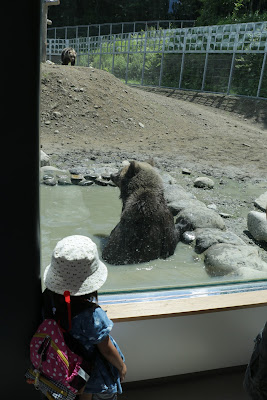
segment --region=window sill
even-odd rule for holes
[[[122,322],[182,316],[240,309],[245,308],[258,307],[267,305],[267,282],[254,283],[211,288],[202,288],[187,290],[182,290],[153,292],[107,296],[100,296],[100,304],[107,313],[109,318],[116,322]]]

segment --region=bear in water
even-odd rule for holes
[[[159,258],[166,258],[173,255],[179,238],[178,232],[175,228],[173,217],[167,206],[164,196],[163,183],[161,177],[152,166],[145,162],[132,161],[116,174],[111,176],[112,181],[120,188],[120,197],[122,201],[122,211],[120,221],[112,231],[103,250],[102,256],[108,263],[117,265],[122,264],[132,264],[144,262]]]

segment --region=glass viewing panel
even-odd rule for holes
[[[121,201],[119,197],[119,189],[115,187],[103,187],[95,185],[84,187],[76,185],[62,186],[48,186],[42,184],[40,189],[41,199],[41,237],[42,259],[42,273],[50,261],[53,250],[57,242],[66,236],[76,234],[88,236],[97,244],[100,257],[105,240],[120,219],[121,209]],[[133,265],[111,265],[104,261],[108,268],[109,277],[99,293],[111,294],[140,291],[201,287],[234,283],[262,280],[267,279],[267,272],[254,271],[241,275],[232,273],[221,276],[210,276],[205,266],[203,253],[198,255],[194,250],[195,243],[186,244],[181,241],[177,245],[174,255],[164,260],[160,259]],[[225,201],[224,211],[227,211],[227,201],[235,202],[241,196],[245,201],[256,195],[260,195],[264,188],[262,183],[248,185],[241,182],[240,187],[229,179],[222,187],[218,186]],[[202,195],[198,195],[198,200],[209,202],[209,191],[202,191]],[[236,220],[246,215],[247,209],[237,209]],[[185,178],[181,173],[179,183],[185,183]]]
[[[267,22],[234,24],[200,27],[182,25],[174,29],[157,25],[146,30],[140,21],[131,27],[128,23],[93,25],[81,27],[60,27],[48,32],[47,58],[54,61],[53,56],[59,60],[63,47],[74,47],[77,53],[77,64],[72,70],[74,75],[82,67],[90,67],[92,73],[98,68],[112,74],[125,84],[185,89],[184,93],[190,90],[267,98],[267,58],[266,54]],[[238,273],[232,268],[216,267],[216,272],[211,273],[207,266],[204,253],[195,251],[195,241],[190,242],[188,235],[188,244],[180,240],[173,255],[166,259],[158,259],[134,265],[111,265],[104,261],[108,268],[108,279],[99,292],[105,294],[214,286],[267,280],[267,261],[266,248],[254,245],[255,253],[243,255],[245,264],[250,260],[253,267],[242,267],[243,260],[239,261]],[[111,186],[47,185],[41,184],[40,192],[41,218],[41,241],[42,273],[50,261],[53,250],[58,241],[67,236],[78,234],[88,236],[97,244],[100,257],[107,237],[120,220],[122,206],[119,189]],[[223,181],[214,178],[220,212],[231,218],[232,224],[225,220],[226,234],[230,225],[239,236],[239,245],[246,227],[246,219],[255,199],[267,191],[266,180],[245,181],[223,177]],[[83,109],[84,103],[76,95],[81,92],[86,96],[86,90],[77,87],[79,78],[73,85],[70,81],[67,88],[63,88],[54,104],[51,98],[49,112],[42,115],[46,129],[52,129],[51,121],[45,121],[52,112],[54,120],[63,116],[56,111],[62,97],[81,102],[77,114],[81,118],[87,115]],[[209,190],[198,190],[192,186],[193,176],[181,175],[181,169],[172,176],[178,185],[186,188],[190,179],[190,192],[212,209],[217,209]],[[119,106],[127,115],[122,122],[117,118],[118,110],[113,110],[115,115],[110,121],[117,136],[116,123],[123,123],[126,130],[130,123],[136,124],[122,100]],[[210,113],[216,118],[216,98],[206,95],[201,97],[203,104],[210,105]],[[236,137],[240,142],[240,151],[252,147],[252,141],[248,140],[244,123],[244,137]],[[95,120],[101,119],[97,102],[89,105],[94,109],[91,114]],[[112,109],[114,98],[120,99],[116,88],[105,106]],[[163,115],[150,115],[150,106],[145,106],[148,121],[156,121]],[[155,144],[158,136],[170,134],[167,124],[160,132],[155,130]],[[191,114],[185,113],[178,103],[176,113],[190,120]],[[113,134],[101,120],[102,128],[109,135]],[[90,119],[83,130],[90,135]],[[54,86],[62,85],[64,73]],[[224,109],[232,111],[235,100]],[[145,125],[137,120],[136,125],[143,129]],[[250,116],[254,113],[248,106],[246,113]],[[177,142],[177,152],[182,149],[181,142]],[[49,72],[43,79],[48,83],[50,78]],[[93,168],[93,162],[88,160],[88,169]],[[194,139],[198,140],[202,132],[198,131]],[[164,113],[169,104],[165,104],[161,106]],[[214,131],[214,140],[220,140],[219,136]],[[247,115],[240,112],[241,121]],[[90,151],[88,141],[84,149]],[[200,111],[199,120],[205,121]],[[107,151],[109,142],[102,146]],[[129,87],[125,86],[123,98]],[[72,87],[74,95],[67,92]],[[221,96],[217,104],[225,100]],[[199,146],[199,158],[203,155]],[[248,235],[244,245],[249,243]],[[228,127],[234,131],[235,125]],[[116,155],[121,150],[117,146]],[[263,135],[257,139],[262,142]],[[56,125],[54,132],[59,133]],[[151,110],[155,105],[151,101]],[[106,100],[103,93],[101,100]],[[118,161],[116,168],[120,168]]]

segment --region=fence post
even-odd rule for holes
[[[232,57],[232,58],[230,71],[227,90],[227,95],[229,95],[230,91],[231,84],[232,80],[233,71],[235,62],[235,57],[236,53],[234,51]]]
[[[238,27],[238,32],[236,32],[234,45],[233,50],[233,54],[231,64],[230,73],[228,83],[227,91],[227,95],[229,95],[232,81],[232,77],[235,64],[235,59],[237,47],[237,42],[239,30],[239,28]]]
[[[166,34],[166,30],[164,30],[163,42],[162,47],[162,52],[161,63],[160,70],[159,83],[159,87],[161,87],[162,76],[163,70],[163,65],[165,50],[165,46]]]
[[[146,54],[147,38],[147,33],[149,32],[145,31],[145,40],[144,47],[143,62],[142,72],[141,85],[143,85],[144,78],[145,62]]]
[[[184,62],[185,54],[183,51],[182,56],[181,67],[180,72],[179,83],[179,87],[177,88],[181,89],[182,80],[183,76]]]
[[[128,71],[129,59],[130,47],[131,33],[128,33],[128,42],[127,57],[127,62],[126,69],[125,82],[127,85],[128,77]]]
[[[203,75],[201,90],[202,91],[204,91],[205,81],[206,77],[206,73],[208,62],[208,52],[206,52],[205,61]]]
[[[87,62],[89,68],[90,62],[90,38],[89,36],[85,39],[87,39],[87,47],[88,55]],[[89,29],[89,26],[88,27]]]
[[[205,91],[204,90],[206,75],[207,68],[208,62],[208,57],[210,48],[211,34],[211,28],[209,28],[208,38],[206,50],[205,62],[204,66],[203,77],[202,82],[201,91]]]
[[[186,48],[186,40],[188,29],[186,29],[185,32],[183,47],[182,59],[181,64],[180,74],[179,81],[179,88],[178,86],[179,90],[181,87],[183,75],[184,63],[185,54]]]
[[[102,54],[102,35],[100,38],[100,49],[99,64],[99,69],[101,69]],[[113,73],[114,62],[113,60],[112,73]]]
[[[116,40],[115,42],[116,36],[115,34],[113,37],[113,51],[112,66],[112,75],[114,71],[114,64],[115,50],[115,46]]]
[[[255,96],[260,97],[260,94],[262,82],[264,72],[266,64],[267,52],[267,47],[266,50],[264,54],[262,65],[260,77],[257,91],[257,95]],[[267,42],[265,46],[266,48],[267,46]]]

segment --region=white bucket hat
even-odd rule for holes
[[[71,296],[78,296],[91,293],[97,290],[103,285],[107,278],[108,272],[107,267],[100,261],[96,245],[90,238],[79,235],[74,235],[66,237],[58,242],[52,254],[51,262],[46,268],[44,272],[44,282],[46,287],[52,291],[59,294],[64,294],[65,291],[69,291]]]

